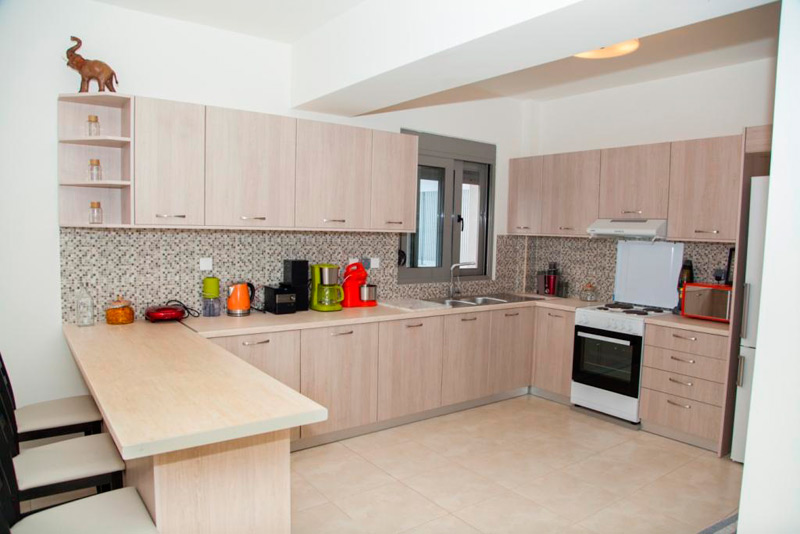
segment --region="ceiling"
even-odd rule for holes
[[[430,95],[376,111],[376,113],[451,103],[502,97],[542,101],[705,70],[776,56],[780,8],[780,3],[774,3],[642,38],[639,50],[632,54],[612,59],[590,60],[570,57]]]
[[[101,2],[129,9],[187,21],[291,44],[327,22],[364,1],[359,0],[169,0],[96,0]]]

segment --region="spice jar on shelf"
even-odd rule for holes
[[[106,309],[106,322],[110,325],[116,325],[129,324],[134,321],[134,310],[130,301],[118,296],[117,299],[109,303]]]
[[[89,224],[103,224],[103,214],[100,201],[90,201],[89,220]]]
[[[102,181],[102,170],[99,159],[89,159],[89,181]]]
[[[584,285],[579,295],[581,301],[593,302],[597,301],[597,294],[596,287],[590,282]]]
[[[86,126],[86,135],[90,137],[100,135],[100,124],[97,115],[88,115]]]

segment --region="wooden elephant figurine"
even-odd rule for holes
[[[78,72],[82,78],[79,93],[88,92],[89,84],[91,80],[96,80],[100,92],[104,92],[106,88],[111,92],[116,92],[114,83],[119,83],[113,69],[107,64],[99,60],[88,60],[75,52],[82,46],[82,40],[72,35],[71,40],[77,43],[66,51],[67,59],[67,65]]]

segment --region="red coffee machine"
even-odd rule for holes
[[[344,299],[341,303],[343,307],[365,307],[377,305],[376,294],[376,286],[367,284],[368,273],[361,262],[358,262],[347,265],[343,274],[343,283]]]

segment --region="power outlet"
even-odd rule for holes
[[[369,258],[363,257],[365,258],[361,258],[360,261],[364,267],[365,269],[369,270],[371,267],[371,259]]]
[[[209,271],[213,270],[213,259],[211,258],[200,258],[199,263],[199,270],[202,271]]]
[[[379,269],[381,264],[380,263],[380,258],[376,257],[370,259],[370,264],[372,269]]]

